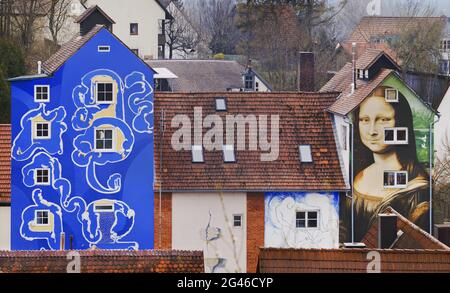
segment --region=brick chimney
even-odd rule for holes
[[[314,53],[310,52],[299,52],[298,77],[298,91],[312,92],[315,91],[315,58]]]

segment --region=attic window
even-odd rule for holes
[[[386,89],[385,92],[385,96],[386,102],[392,103],[395,102],[399,102],[398,91],[399,90],[393,89]]]
[[[303,163],[311,163],[313,162],[311,150],[311,146],[309,145],[300,145],[299,147],[300,161]]]
[[[357,71],[359,71],[359,78],[362,79],[364,78],[364,70],[361,69]]]
[[[110,46],[104,45],[100,46],[98,46],[98,52],[110,52]]]
[[[226,99],[224,97],[220,97],[215,99],[216,107],[216,111],[225,111],[227,110]]]
[[[365,70],[365,74],[364,75],[365,79],[369,79],[369,70]]]
[[[192,148],[192,162],[195,163],[202,163],[204,162],[203,151],[203,147],[200,145],[193,145]]]
[[[237,161],[236,160],[234,149],[234,146],[232,145],[223,145],[223,150],[224,162],[228,163],[232,163]]]

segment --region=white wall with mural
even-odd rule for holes
[[[10,246],[11,240],[10,236],[11,234],[11,207],[9,206],[0,206],[0,251],[5,250],[10,250]]]
[[[265,194],[265,233],[264,246],[278,248],[326,248],[330,249],[339,247],[339,200],[338,193],[314,193],[292,192],[272,192]]]
[[[227,273],[242,272],[246,272],[246,193],[174,193],[172,199],[172,248],[182,250],[203,250],[205,259],[205,272]],[[239,225],[239,216],[241,220]]]

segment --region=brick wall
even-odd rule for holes
[[[154,195],[154,249],[172,249],[172,193],[162,193],[161,210],[162,210],[161,229],[162,230],[161,237],[161,246],[160,243],[160,233],[159,228],[160,224],[159,201],[159,192],[155,192]]]
[[[247,193],[247,273],[255,273],[257,268],[258,256],[259,252],[259,248],[264,246],[264,193]]]

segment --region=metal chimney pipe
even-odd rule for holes
[[[40,61],[37,62],[38,66],[38,70],[37,68],[38,74],[39,75],[43,74],[42,73],[42,62]]]

